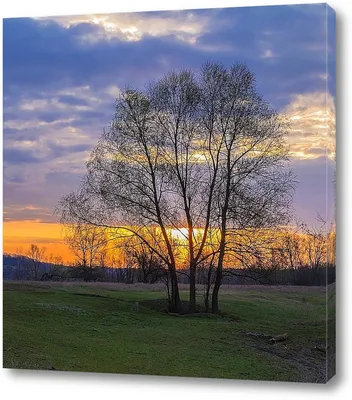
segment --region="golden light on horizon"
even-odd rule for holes
[[[186,242],[188,241],[189,231],[188,233],[188,228],[184,227],[180,228],[174,228],[170,229],[170,236],[174,239],[176,239],[182,242],[182,241]],[[196,239],[196,241],[201,240],[204,230],[203,228],[193,228],[192,234],[194,239]]]
[[[172,238],[182,241],[187,241],[188,239],[188,229],[186,228],[174,228],[176,229],[171,229],[170,232]]]
[[[62,226],[58,223],[44,223],[36,221],[14,221],[10,222],[4,222],[3,249],[5,254],[22,255],[27,255],[31,245],[34,244],[41,248],[45,248],[45,261],[50,261],[50,257],[60,256],[66,265],[72,265],[75,261],[74,255],[66,244],[62,235]],[[288,236],[294,240],[294,238],[300,238],[300,243],[304,246],[312,239],[308,234],[300,233],[287,227],[280,231],[273,230],[261,229],[251,231],[250,237],[246,235],[235,237],[235,242],[240,243],[246,248],[248,243],[247,240],[254,241],[259,247],[263,245],[267,248],[266,253],[268,261],[271,256],[272,246],[279,249],[283,244],[285,247],[285,241]],[[175,254],[177,261],[177,267],[180,269],[187,268],[189,260],[188,243],[188,229],[184,227],[180,228],[168,228],[167,233],[172,242],[175,247]],[[107,257],[107,266],[116,267],[123,267],[126,261],[125,252],[122,241],[119,246],[114,245],[108,249]],[[241,267],[242,263],[240,259],[230,254],[226,254],[225,263],[234,268]],[[195,248],[199,247],[204,230],[201,228],[194,228],[193,236]],[[207,243],[205,251],[213,251],[216,246],[217,240],[215,231],[209,233],[211,237],[211,243]],[[247,258],[252,256],[246,254]],[[139,265],[133,264],[135,268]],[[113,264],[109,263],[114,259]],[[309,257],[306,253],[305,257]]]

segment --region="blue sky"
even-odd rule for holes
[[[258,91],[277,109],[291,119],[291,131],[288,139],[292,149],[292,165],[300,180],[295,199],[295,207],[299,217],[313,224],[317,212],[326,217],[326,186],[328,195],[328,218],[332,216],[333,187],[332,182],[334,166],[333,158],[335,106],[335,26],[334,13],[324,4],[309,5],[256,7],[139,13],[7,19],[3,21],[4,125],[4,221],[38,220],[44,222],[54,222],[53,209],[62,194],[75,189],[84,173],[84,163],[103,130],[109,123],[114,112],[113,103],[120,90],[128,86],[141,87],[170,70],[184,67],[196,69],[207,60],[219,61],[228,66],[235,62],[244,62],[256,74]]]

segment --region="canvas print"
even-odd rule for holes
[[[4,19],[4,32],[3,229],[3,368],[63,371],[319,383],[326,383],[335,373],[335,158],[335,12],[326,4],[297,5],[39,17]]]

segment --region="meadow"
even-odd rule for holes
[[[334,314],[326,310],[326,299],[331,300],[329,309],[333,310],[335,291],[334,285],[330,285],[328,291],[323,287],[269,286],[222,286],[220,294],[220,316],[202,313],[187,315],[171,315],[166,312],[166,294],[162,285],[91,283],[65,282],[61,283],[5,281],[3,291],[3,364],[4,368],[94,372],[241,379],[311,382],[324,382],[332,375],[334,367]],[[274,343],[267,338],[287,333],[287,340]],[[181,285],[181,299],[187,300],[187,287]],[[198,301],[202,301],[202,289],[198,288]],[[139,303],[138,312],[135,308],[135,301]],[[329,340],[325,342],[327,330]]]

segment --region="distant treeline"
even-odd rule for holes
[[[3,255],[3,279],[8,280],[29,280],[52,281],[85,281],[116,282],[130,284],[141,282],[150,284],[163,281],[168,286],[168,275],[167,270],[158,265],[139,267],[115,268],[98,266],[89,268],[80,266],[74,266],[58,265],[46,262],[36,262],[28,257]],[[261,268],[257,267],[243,268],[229,268],[225,270],[223,284],[243,285],[247,284],[280,285],[323,286],[335,282],[336,267],[333,263],[314,267],[308,265],[294,268],[272,267]],[[208,268],[203,268],[197,272],[197,283],[209,287],[214,283],[215,271]],[[189,273],[187,269],[178,270],[180,283],[189,283]]]

